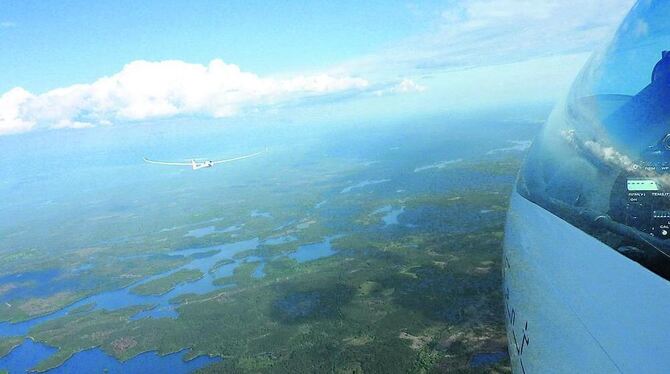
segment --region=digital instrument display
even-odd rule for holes
[[[664,239],[670,238],[670,189],[665,188],[659,183],[652,179],[632,178],[628,178],[626,183],[627,187],[627,197],[625,223],[651,235]]]
[[[627,191],[658,191],[658,186],[653,179],[627,179]]]

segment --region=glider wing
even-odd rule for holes
[[[145,158],[144,157],[144,161],[148,163],[159,164],[163,165],[180,166],[190,166],[193,164],[189,162],[168,162],[152,160]]]
[[[213,164],[218,164],[223,163],[230,162],[243,159],[252,157],[260,154],[263,153],[262,151],[260,152],[258,152],[242,156],[228,159],[224,159],[215,161],[213,161]]]

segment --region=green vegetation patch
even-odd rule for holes
[[[223,260],[218,260],[209,270],[210,273],[212,273],[224,266],[227,265],[234,263],[235,261],[231,259],[221,259]]]
[[[131,289],[131,292],[140,295],[161,295],[173,290],[179,283],[191,282],[200,279],[204,275],[199,269],[183,269],[161,278],[156,279],[140,285],[136,286]]]
[[[62,291],[46,297],[22,299],[0,304],[0,321],[8,321],[14,323],[23,321],[51,313],[73,303],[87,295],[85,292]]]
[[[18,346],[22,343],[24,338],[19,336],[13,336],[9,337],[0,337],[0,357],[3,357],[10,353],[14,348]]]
[[[95,303],[89,303],[84,305],[83,305],[70,310],[67,314],[82,314],[90,312],[94,310],[96,305]]]
[[[138,306],[115,311],[97,310],[87,314],[67,315],[61,318],[48,321],[33,328],[29,333],[36,341],[40,341],[59,349],[56,353],[38,364],[33,370],[44,371],[59,366],[74,354],[87,348],[100,346],[106,352],[120,358],[130,358],[142,352],[136,348],[143,339],[151,339],[140,334],[125,330],[125,327],[131,323],[130,317],[150,306]]]

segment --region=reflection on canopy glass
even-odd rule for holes
[[[595,55],[580,74],[563,105],[558,106],[550,117],[546,127],[532,147],[517,186],[519,193],[564,219],[664,278],[670,279],[670,51],[670,25],[667,21],[670,11],[670,2],[641,2],[631,11],[608,48]]]

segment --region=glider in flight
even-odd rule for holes
[[[148,163],[164,165],[175,166],[191,166],[192,169],[195,170],[212,167],[217,164],[235,161],[253,157],[264,152],[262,151],[246,155],[228,159],[217,160],[213,161],[211,160],[197,161],[193,159],[189,162],[171,162],[151,160],[145,157],[144,161]]]

